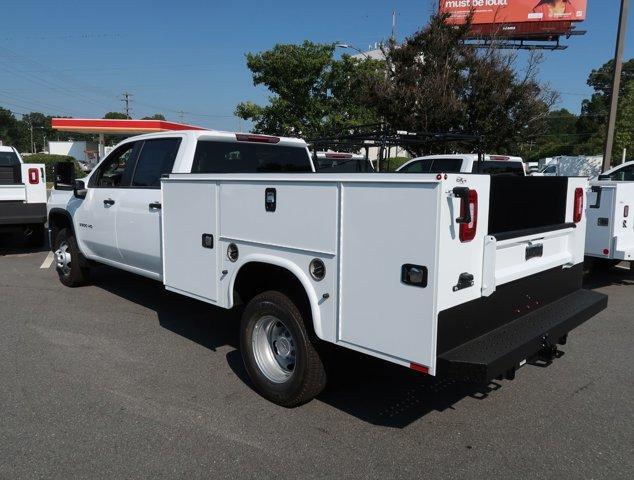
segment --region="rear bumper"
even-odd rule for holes
[[[0,227],[31,224],[42,224],[46,222],[47,214],[46,203],[26,203],[19,201],[2,201],[0,204]]]
[[[522,316],[462,345],[456,347],[438,356],[438,375],[449,378],[472,382],[485,383],[518,367],[522,361],[536,356],[542,348],[555,346],[562,337],[581,324],[607,307],[607,296],[596,292],[580,289],[556,301]]]

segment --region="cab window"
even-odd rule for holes
[[[255,143],[227,142],[204,140],[199,140],[197,145],[192,168],[192,173],[262,173],[273,172],[296,173],[307,173],[312,172],[311,159],[305,147],[284,146]]]
[[[628,165],[617,170],[608,175],[603,175],[599,178],[604,179],[608,179],[614,181],[634,181],[634,165]]]
[[[181,138],[160,138],[162,139],[146,140],[140,149],[133,176],[132,187],[141,188],[160,188],[160,179],[162,175],[171,173],[179,148],[181,142]]]
[[[400,170],[400,172],[409,173],[459,173],[462,165],[462,160],[458,158],[437,158],[433,159],[424,159],[411,163]]]
[[[97,188],[118,188],[130,186],[134,166],[134,159],[138,151],[138,142],[131,142],[125,144],[114,150],[100,166],[92,177],[89,186]]]

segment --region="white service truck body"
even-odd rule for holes
[[[617,261],[625,261],[634,262],[634,182],[623,182],[603,180],[591,182],[588,197],[589,204],[587,212],[588,222],[588,227],[586,243],[586,255],[593,258]]]
[[[108,177],[110,156],[72,191],[54,191],[49,202],[49,215],[60,278],[69,285],[79,265],[85,269],[92,262],[104,263],[162,281],[167,289],[224,308],[246,303],[241,330],[241,345],[247,370],[260,393],[281,405],[294,406],[317,395],[326,380],[311,345],[328,342],[433,375],[483,382],[504,374],[510,378],[525,360],[564,343],[569,331],[607,306],[604,295],[580,289],[586,226],[583,210],[587,180],[452,174],[314,174],[308,150],[301,140],[215,132],[172,132],[128,139],[111,154],[116,158],[125,147],[132,155],[126,160],[137,164]],[[177,152],[159,184],[135,186],[137,171],[146,171],[144,150],[159,140],[176,142]],[[252,165],[252,173],[240,173],[253,145],[278,172]],[[289,172],[279,161],[289,148],[301,153],[305,165]],[[528,204],[552,206],[545,215],[518,215]],[[291,326],[299,311],[307,330]],[[116,177],[128,179],[114,189],[107,184]],[[281,292],[292,301],[279,300],[276,292]],[[167,158],[156,152],[157,163]]]
[[[41,245],[45,239],[44,232],[44,226],[47,214],[46,203],[46,179],[45,164],[25,164],[15,148],[0,145],[0,230],[23,230],[33,247]]]

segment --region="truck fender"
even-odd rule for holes
[[[228,293],[229,297],[229,307],[234,306],[234,301],[233,294],[235,283],[239,273],[244,266],[254,262],[268,264],[286,269],[296,277],[302,285],[309,300],[315,334],[321,339],[324,339],[321,321],[321,317],[318,298],[308,274],[301,269],[297,264],[287,259],[267,254],[254,253],[246,256],[242,260],[239,266],[235,270],[230,280]]]

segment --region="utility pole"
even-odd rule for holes
[[[121,101],[124,102],[125,106],[125,110],[124,112],[127,118],[131,120],[130,109],[130,103],[132,95],[128,92],[126,90],[123,94]]]
[[[184,121],[184,116],[185,112],[181,110],[178,113],[180,123],[183,123]]]
[[[391,39],[394,43],[395,42],[396,32],[396,11],[393,11],[392,14],[392,26]]]
[[[31,119],[29,123],[30,133],[31,152],[31,153],[35,153],[33,130],[33,124]]]
[[[607,132],[604,151],[603,170],[604,172],[610,169],[615,131],[620,85],[622,68],[623,53],[625,42],[627,22],[629,6],[629,0],[621,0],[620,14],[618,31],[615,51],[613,79],[610,110],[609,115]]]

